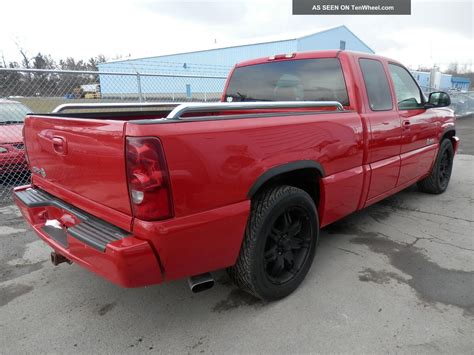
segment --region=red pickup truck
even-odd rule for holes
[[[436,92],[425,98],[409,71],[398,62],[378,56],[344,51],[320,51],[271,56],[237,64],[230,74],[220,103],[99,104],[100,112],[90,113],[97,104],[63,105],[50,114],[30,115],[25,119],[24,139],[32,175],[32,184],[14,189],[15,200],[24,216],[41,238],[53,248],[53,263],[74,262],[123,287],[139,287],[187,277],[194,292],[213,286],[212,271],[225,268],[236,285],[262,299],[271,300],[282,298],[296,289],[308,272],[315,254],[320,228],[416,183],[422,191],[437,194],[446,191],[452,170],[453,158],[458,146],[453,112],[449,109],[450,99],[446,93]],[[76,109],[74,113],[66,113],[65,109]]]

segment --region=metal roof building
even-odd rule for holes
[[[416,71],[411,71],[412,74],[417,81],[421,88],[427,93],[428,93],[434,90],[450,90],[469,91],[471,82],[469,78],[460,77],[449,74],[442,73],[435,69],[430,72]]]
[[[100,75],[101,92],[104,97],[115,97],[119,96],[130,97],[138,96],[148,98],[157,97],[169,99],[216,99],[223,88],[227,74],[234,64],[249,59],[268,56],[276,54],[331,49],[344,49],[363,52],[374,53],[375,52],[346,27],[344,25],[309,34],[276,40],[263,40],[245,44],[181,53],[142,58],[138,58],[106,62],[99,65],[99,72],[117,72],[135,74],[127,76],[109,75]],[[162,73],[164,76],[155,76]]]

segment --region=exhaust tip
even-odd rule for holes
[[[204,273],[199,275],[193,276],[188,279],[188,282],[190,289],[193,293],[197,293],[210,289],[214,286],[215,282],[212,276],[208,273]]]

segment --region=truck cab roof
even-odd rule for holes
[[[270,56],[253,59],[237,63],[235,67],[240,67],[253,65],[267,63],[273,61],[295,60],[304,59],[334,58],[347,57],[360,57],[376,59],[390,62],[402,65],[398,61],[379,55],[362,52],[342,50],[323,50],[321,51],[313,51],[297,52],[278,54]]]

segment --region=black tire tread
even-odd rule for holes
[[[259,229],[275,203],[286,195],[289,195],[300,192],[306,192],[295,187],[283,185],[266,189],[256,196],[252,201],[250,216],[247,225],[243,242],[239,256],[235,265],[227,269],[229,276],[238,287],[250,293],[259,299],[264,299],[255,288],[251,273],[253,256],[252,258],[252,252],[259,237]]]
[[[450,144],[452,149],[452,144],[450,140],[446,138],[440,144],[440,148],[435,163],[431,172],[427,177],[417,182],[417,186],[419,190],[426,193],[435,194],[439,194],[445,191],[440,189],[438,179],[438,166],[440,163],[441,155],[444,150],[446,145]]]

